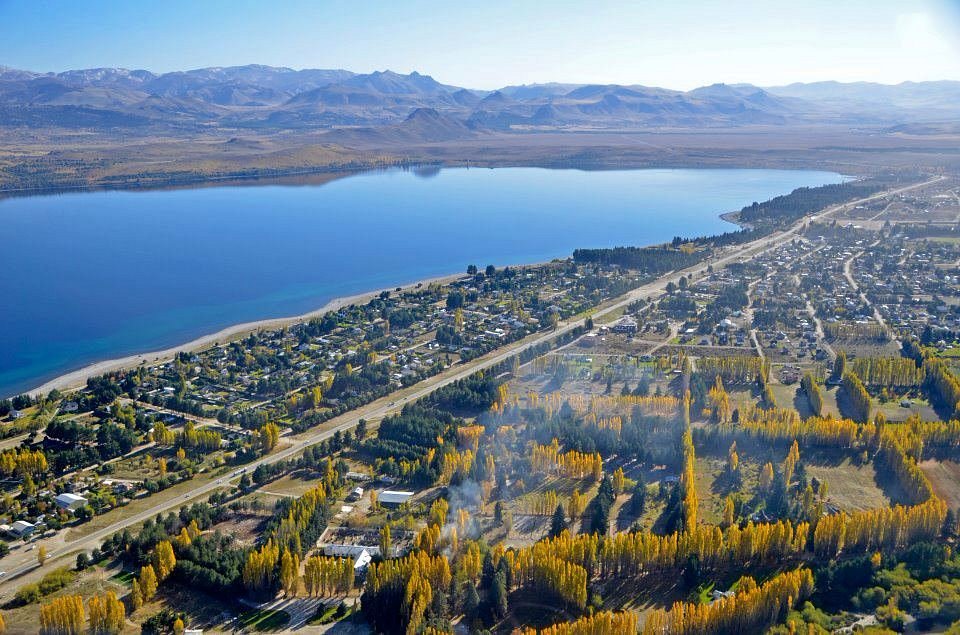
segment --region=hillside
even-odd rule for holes
[[[121,127],[131,129],[209,126],[248,128],[277,132],[289,129],[392,126],[402,123],[418,109],[430,109],[475,130],[504,130],[538,128],[645,129],[651,127],[678,127],[716,128],[761,125],[785,126],[829,122],[851,125],[877,124],[889,127],[940,122],[960,117],[960,82],[905,83],[896,86],[826,82],[765,88],[748,85],[715,84],[685,92],[637,85],[537,84],[482,91],[443,84],[428,75],[387,71],[359,74],[337,69],[298,70],[258,65],[213,67],[157,75],[145,70],[98,68],[45,74],[0,67],[0,106],[7,115],[0,122],[0,127],[59,128]]]

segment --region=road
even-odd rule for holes
[[[748,333],[753,347],[762,362],[766,360],[765,354],[759,341],[757,329],[753,326],[754,322],[754,302],[753,291],[757,285],[767,277],[766,274],[748,285],[747,293],[748,297],[748,305],[744,311]]]
[[[831,361],[837,358],[836,352],[826,338],[825,331],[813,305],[810,300],[809,294],[805,293],[804,298],[806,311],[814,324],[817,341],[820,346],[827,351]],[[825,247],[821,245],[802,256],[800,260],[803,261],[817,253]],[[800,286],[800,280],[799,276],[794,276],[798,289]]]
[[[132,404],[136,407],[174,416],[185,421],[192,421],[196,427],[209,427],[218,428],[231,431],[240,434],[246,434],[248,431],[237,425],[220,422],[219,420],[185,413],[177,411],[145,402],[131,399],[125,397],[120,399],[122,404]]]
[[[876,306],[872,304],[853,277],[852,274],[852,263],[865,252],[862,250],[853,255],[844,263],[843,270],[846,279],[854,291],[867,306],[871,308],[875,319],[882,328],[889,334],[888,326]],[[866,247],[869,249],[879,245],[879,240]]]
[[[818,341],[827,352],[832,360],[836,359],[837,355],[836,352],[826,338],[825,332],[821,321],[817,315],[814,307],[808,297],[805,297],[806,310],[808,314],[813,321],[815,326],[815,333]]]
[[[678,337],[680,325],[670,322],[668,325],[669,331],[666,339],[659,342],[655,342],[655,345],[647,351],[646,355],[652,355],[654,354],[664,347],[670,345],[673,340]]]
[[[285,460],[301,453],[307,448],[333,436],[337,431],[342,433],[355,427],[359,419],[378,420],[427,395],[438,388],[467,377],[478,371],[494,366],[526,350],[565,335],[584,323],[581,317],[560,322],[551,332],[535,334],[456,368],[427,379],[416,385],[392,394],[332,419],[316,429],[298,435],[286,437],[290,445],[247,464],[244,469],[250,473],[259,466]],[[714,258],[687,269],[673,272],[603,305],[591,314],[596,321],[639,300],[661,295],[668,283],[678,284],[681,277],[686,276],[692,282],[704,276],[709,264],[717,269],[727,264],[752,258],[794,239],[810,218],[802,218],[789,228],[738,247],[734,246],[720,251]],[[237,477],[232,476],[212,477],[189,492],[186,496],[165,501],[121,520],[107,527],[56,547],[48,547],[48,569],[59,558],[98,547],[109,536],[124,528],[139,524],[162,513],[178,508],[188,501],[201,498],[229,485],[229,481]],[[29,561],[36,553],[19,550],[3,559],[10,563],[0,563],[0,567],[7,566],[7,573],[0,581],[0,588],[9,587],[11,581],[39,568],[38,563]],[[863,203],[930,185],[946,177],[938,177],[929,181],[877,194],[853,202],[834,206],[818,214],[814,218],[823,219]]]

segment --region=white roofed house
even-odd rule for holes
[[[728,318],[724,318],[718,325],[718,329],[725,330],[735,330],[738,328],[736,323]]]
[[[54,500],[58,507],[70,511],[74,511],[87,505],[88,501],[85,497],[71,493],[62,493],[57,495]]]
[[[352,544],[323,544],[319,546],[325,556],[358,558],[365,553],[369,555],[379,555],[380,551],[379,546],[374,545]]]
[[[36,529],[35,525],[26,521],[18,520],[11,525],[11,533],[21,537],[31,535]]]
[[[409,501],[414,496],[414,492],[386,490],[379,494],[378,501],[381,505],[389,507],[398,507]]]

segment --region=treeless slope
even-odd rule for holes
[[[960,508],[960,463],[949,461],[927,460],[920,463],[921,469],[931,482],[936,495],[946,502],[950,509]]]
[[[358,147],[448,141],[474,137],[476,133],[469,128],[462,122],[449,116],[442,114],[431,108],[417,108],[404,121],[398,124],[374,128],[343,129],[332,131],[323,138],[325,142],[348,147]]]

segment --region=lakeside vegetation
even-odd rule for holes
[[[646,249],[581,250],[570,260],[522,268],[476,267],[454,282],[393,292],[286,329],[261,332],[165,363],[92,378],[83,391],[0,403],[9,425],[38,432],[0,451],[0,466],[7,488],[0,514],[32,524],[31,533],[5,541],[8,563],[35,562],[3,616],[13,628],[33,620],[50,633],[71,632],[88,623],[99,632],[180,632],[186,627],[221,628],[235,617],[246,629],[268,631],[336,621],[362,621],[384,633],[448,633],[455,623],[472,632],[620,633],[828,632],[860,623],[876,632],[945,628],[958,619],[956,484],[941,476],[960,456],[960,424],[954,420],[960,386],[948,347],[958,312],[947,303],[960,248],[949,243],[928,252],[911,229],[881,228],[887,249],[868,252],[876,230],[844,228],[825,218],[750,258],[714,267],[731,238],[685,240]],[[163,513],[126,526],[96,544],[47,564],[47,545],[102,518],[108,527],[181,482],[218,485],[205,499],[187,504],[172,498]],[[512,354],[391,408],[400,396],[501,350]],[[658,278],[664,290],[603,315],[595,309]],[[914,284],[932,293],[927,320],[897,318],[902,305],[913,306]],[[370,421],[350,414],[392,398],[380,415]],[[829,293],[804,283],[817,272],[834,281]],[[773,211],[768,229],[790,227],[790,214]],[[898,275],[909,292],[894,297],[887,283]],[[921,253],[924,259],[906,274],[900,260]],[[910,408],[929,403],[924,420]],[[288,454],[303,439],[323,437]]]

